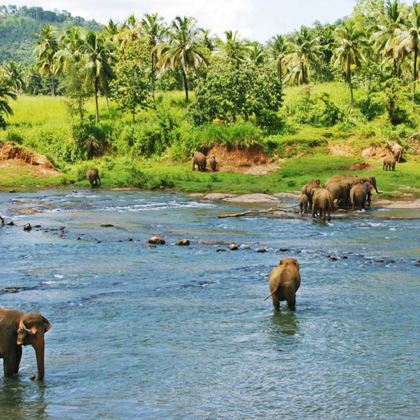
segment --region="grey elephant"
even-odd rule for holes
[[[99,186],[100,185],[100,181],[99,172],[97,168],[92,168],[88,170],[85,175],[86,179],[89,181],[91,188],[94,188]]]
[[[390,170],[395,171],[396,161],[395,157],[393,156],[389,156],[383,159],[383,170]]]
[[[350,194],[350,199],[353,211],[357,208],[361,209],[365,209],[367,202],[370,207],[370,198],[371,192],[373,188],[372,184],[369,182],[364,182],[362,183],[358,183],[354,185],[351,189]]]
[[[269,277],[269,285],[270,295],[265,298],[266,301],[271,296],[275,310],[280,310],[280,301],[286,301],[289,308],[294,311],[296,308],[296,293],[300,286],[301,281],[299,264],[297,260],[293,258],[285,258],[279,262],[279,266],[273,269]]]
[[[192,170],[194,171],[196,165],[198,170],[204,172],[206,169],[206,163],[207,165],[206,156],[202,153],[197,151],[193,153],[192,158]]]
[[[312,207],[312,198],[314,189],[319,187],[320,185],[320,180],[318,179],[312,179],[309,183],[305,184],[301,191],[301,194],[303,194],[307,196],[308,202],[308,207],[311,211]]]
[[[314,218],[319,214],[319,219],[325,222],[326,219],[331,220],[331,212],[333,209],[333,199],[331,193],[327,189],[323,188],[318,188],[314,190],[313,196],[312,217]]]
[[[218,171],[217,170],[217,161],[215,156],[212,156],[210,160],[210,167],[212,172]]]
[[[388,147],[391,151],[396,161],[397,162],[399,163],[402,157],[403,152],[404,148],[400,144],[396,143],[392,143],[394,144],[388,145]]]
[[[300,213],[303,214],[307,213],[308,209],[308,198],[306,194],[301,194],[299,199],[299,203]]]
[[[22,354],[22,346],[30,345],[34,348],[36,356],[38,375],[30,378],[33,379],[42,380],[44,377],[44,360],[45,344],[44,335],[51,327],[50,322],[39,313],[27,313],[5,308],[0,308],[0,358],[3,358],[4,376],[9,377],[16,375],[18,372]]]

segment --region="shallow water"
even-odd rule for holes
[[[33,350],[25,347],[19,379],[0,381],[0,415],[17,418],[266,418],[416,418],[419,413],[420,380],[418,375],[419,357],[420,269],[416,262],[420,257],[420,221],[411,210],[370,211],[352,218],[337,217],[326,226],[307,219],[285,220],[266,218],[216,218],[220,212],[237,211],[241,206],[199,203],[186,196],[161,193],[90,191],[75,192],[57,191],[0,195],[0,214],[12,218],[18,226],[0,228],[0,305],[26,311],[40,311],[54,325],[46,337],[46,381],[41,385],[27,379],[36,369]],[[302,286],[298,293],[296,314],[284,308],[274,315],[270,301],[262,301],[268,293],[267,276],[282,256],[297,257],[301,265]],[[203,245],[202,240],[241,243],[239,251],[215,252],[220,246]],[[157,234],[164,236],[168,244],[158,247],[144,246],[149,236]],[[21,207],[36,208],[39,212],[30,216],[18,214]],[[21,226],[29,221],[42,226],[25,233]],[[190,238],[191,247],[175,247],[176,240]],[[18,293],[10,293],[9,287],[18,288]],[[100,224],[114,224],[107,229]],[[267,253],[255,252],[264,247]]]

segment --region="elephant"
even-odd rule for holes
[[[215,156],[212,156],[210,162],[210,167],[212,172],[213,172],[217,171],[217,161]]]
[[[313,197],[312,217],[315,218],[318,212],[319,214],[319,219],[325,221],[328,213],[328,221],[332,220],[331,219],[331,211],[333,208],[333,199],[330,191],[324,188],[318,188],[314,190]]]
[[[301,191],[301,193],[306,195],[308,199],[308,205],[309,209],[312,209],[312,197],[314,188],[318,188],[320,185],[320,180],[318,179],[312,179],[309,183],[305,184]]]
[[[395,157],[393,156],[389,156],[383,159],[383,170],[390,170],[395,171],[396,161]]]
[[[361,210],[366,208],[366,202],[370,207],[370,195],[373,188],[372,184],[369,182],[364,182],[362,183],[358,183],[354,185],[351,189],[350,194],[350,199],[352,206],[352,210],[356,210],[354,209],[358,206]]]
[[[30,345],[34,348],[36,356],[38,375],[30,377],[33,380],[43,380],[44,376],[44,353],[45,347],[44,334],[51,329],[51,325],[49,321],[39,313],[27,313],[5,308],[0,308],[0,358],[3,358],[4,376],[9,377],[16,375],[18,372],[22,354],[22,346]]]
[[[301,194],[300,197],[299,201],[300,213],[302,214],[307,213],[308,209],[308,198],[306,194]]]
[[[198,170],[203,172],[206,170],[206,166],[207,162],[206,161],[206,156],[202,153],[197,151],[193,153],[192,158],[192,170],[194,171],[195,166],[197,165]]]
[[[402,157],[402,154],[404,149],[401,145],[397,143],[393,143],[393,144],[387,146],[391,151],[396,161],[397,162],[399,163]]]
[[[300,286],[301,279],[299,269],[300,269],[298,261],[293,258],[287,258],[280,260],[279,265],[272,270],[269,277],[269,286],[270,294],[264,299],[266,300],[270,297],[272,297],[273,306],[276,311],[280,311],[280,301],[286,301],[288,306],[292,311],[296,311],[296,293]]]
[[[100,182],[99,172],[97,168],[92,168],[88,170],[85,175],[86,179],[89,181],[91,188],[94,188],[99,186]]]

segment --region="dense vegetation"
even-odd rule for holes
[[[61,169],[80,172],[74,178],[79,179],[87,160],[96,159],[101,169],[112,171],[111,166],[131,167],[138,185],[147,185],[137,164],[142,158],[142,168],[150,166],[157,170],[156,160],[186,163],[193,150],[218,144],[247,147],[258,144],[268,153],[288,158],[298,155],[314,155],[321,171],[332,172],[326,144],[343,141],[357,155],[363,147],[397,141],[407,145],[409,135],[417,131],[420,121],[418,83],[418,57],[420,45],[420,4],[416,2],[409,6],[397,1],[359,0],[351,16],[333,24],[315,24],[290,34],[273,36],[266,44],[240,39],[238,32],[226,31],[222,40],[198,26],[194,18],[178,17],[168,25],[155,13],[139,20],[132,16],[120,25],[112,21],[97,31],[86,30],[74,25],[63,31],[57,26],[45,25],[41,31],[35,50],[36,63],[31,67],[19,62],[7,62],[0,71],[0,122],[10,123],[4,137],[46,153]],[[199,189],[213,189],[212,182],[222,182],[219,175],[202,175],[207,185]],[[282,169],[277,176],[288,189],[295,187]],[[179,186],[176,180],[167,180],[157,185]],[[406,182],[413,181],[409,163]],[[51,95],[33,98],[23,95]],[[16,95],[20,96],[15,104],[11,102]]]
[[[44,10],[40,7],[17,7],[13,5],[0,5],[0,64],[6,63],[12,61],[16,61],[29,64],[34,62],[34,58],[33,51],[43,26],[47,24],[55,24],[58,30],[64,30],[69,27],[73,26],[77,26],[99,31],[100,25],[93,21],[87,21],[80,17],[73,17],[68,11],[50,11]]]

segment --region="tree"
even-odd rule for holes
[[[25,89],[25,67],[21,62],[10,61],[4,65],[3,69],[5,74],[5,77],[9,79],[13,87],[15,95],[17,94]]]
[[[154,99],[155,92],[157,57],[157,47],[160,42],[162,42],[164,36],[167,30],[163,22],[163,18],[159,17],[157,13],[153,14],[146,14],[141,23],[141,27],[143,32],[147,38],[151,63],[151,71],[152,93]]]
[[[400,5],[398,0],[387,0],[383,12],[378,14],[379,24],[373,36],[375,48],[383,57],[391,60],[393,68],[393,75],[400,78],[400,62],[402,59],[402,50],[399,39],[402,30],[403,18]]]
[[[112,76],[112,71],[110,62],[112,51],[111,44],[107,43],[102,35],[91,31],[86,34],[86,35],[83,47],[83,52],[88,79],[93,89],[95,98],[96,121],[99,121],[99,111],[98,96],[101,89],[105,91],[109,90],[108,84]]]
[[[288,83],[297,85],[310,83],[311,77],[311,68],[313,64],[319,61],[321,52],[318,38],[313,36],[309,28],[303,25],[298,33],[297,31],[292,38],[290,44],[290,52],[287,57],[287,64],[289,67],[289,71],[285,81]]]
[[[409,53],[413,53],[413,101],[415,100],[417,79],[418,79],[418,59],[420,48],[420,3],[414,2],[412,6],[411,12],[408,20],[406,24],[406,30],[403,31],[400,37],[401,40],[400,47],[405,49]]]
[[[219,45],[218,50],[220,55],[225,56],[228,60],[232,62],[237,66],[244,61],[246,56],[247,50],[246,44],[240,40],[239,33],[238,31],[233,31],[229,30],[224,32],[226,40],[223,43],[220,39],[218,43]]]
[[[115,77],[111,84],[111,88],[112,96],[117,102],[122,109],[131,113],[134,123],[138,107],[144,108],[148,107],[152,102],[152,92],[153,88],[151,78],[150,80],[151,62],[148,46],[143,40],[139,39],[134,41],[125,49],[119,52],[117,58],[117,63],[115,67]]]
[[[13,111],[9,104],[9,99],[16,99],[16,94],[15,94],[11,80],[5,77],[0,72],[0,128],[6,129],[6,123],[5,116],[13,115]]]
[[[172,23],[169,33],[169,41],[159,48],[159,55],[161,66],[165,69],[169,68],[176,69],[180,68],[182,76],[186,100],[188,106],[189,97],[188,74],[189,70],[197,71],[202,66],[207,66],[207,60],[204,48],[201,41],[201,37],[202,31],[196,25],[196,20],[192,18],[178,16]]]
[[[278,78],[272,76],[272,72],[268,67],[255,64],[251,62],[245,62],[238,66],[234,63],[220,59],[214,61],[207,74],[206,78],[201,79],[198,83],[195,90],[196,101],[190,108],[192,117],[197,124],[209,122],[216,118],[229,122],[235,122],[239,116],[246,120],[253,116],[257,118],[266,117],[268,113],[276,113],[282,104],[282,91],[281,84]]]
[[[348,21],[336,29],[335,34],[336,44],[337,46],[334,51],[333,60],[333,65],[343,71],[345,79],[349,86],[350,91],[351,103],[352,109],[354,106],[354,102],[352,78],[352,69],[360,66],[364,58],[361,51],[361,47],[363,42],[363,35],[351,21]]]
[[[43,75],[45,75],[50,78],[51,93],[54,97],[55,93],[55,81],[56,69],[55,64],[56,54],[58,50],[58,44],[56,36],[54,27],[51,25],[47,25],[43,27],[35,52],[37,59],[39,72]]]
[[[287,52],[287,47],[286,38],[281,35],[277,35],[273,37],[269,47],[271,55],[274,61],[279,79],[281,85],[283,81],[283,76],[286,56]]]

